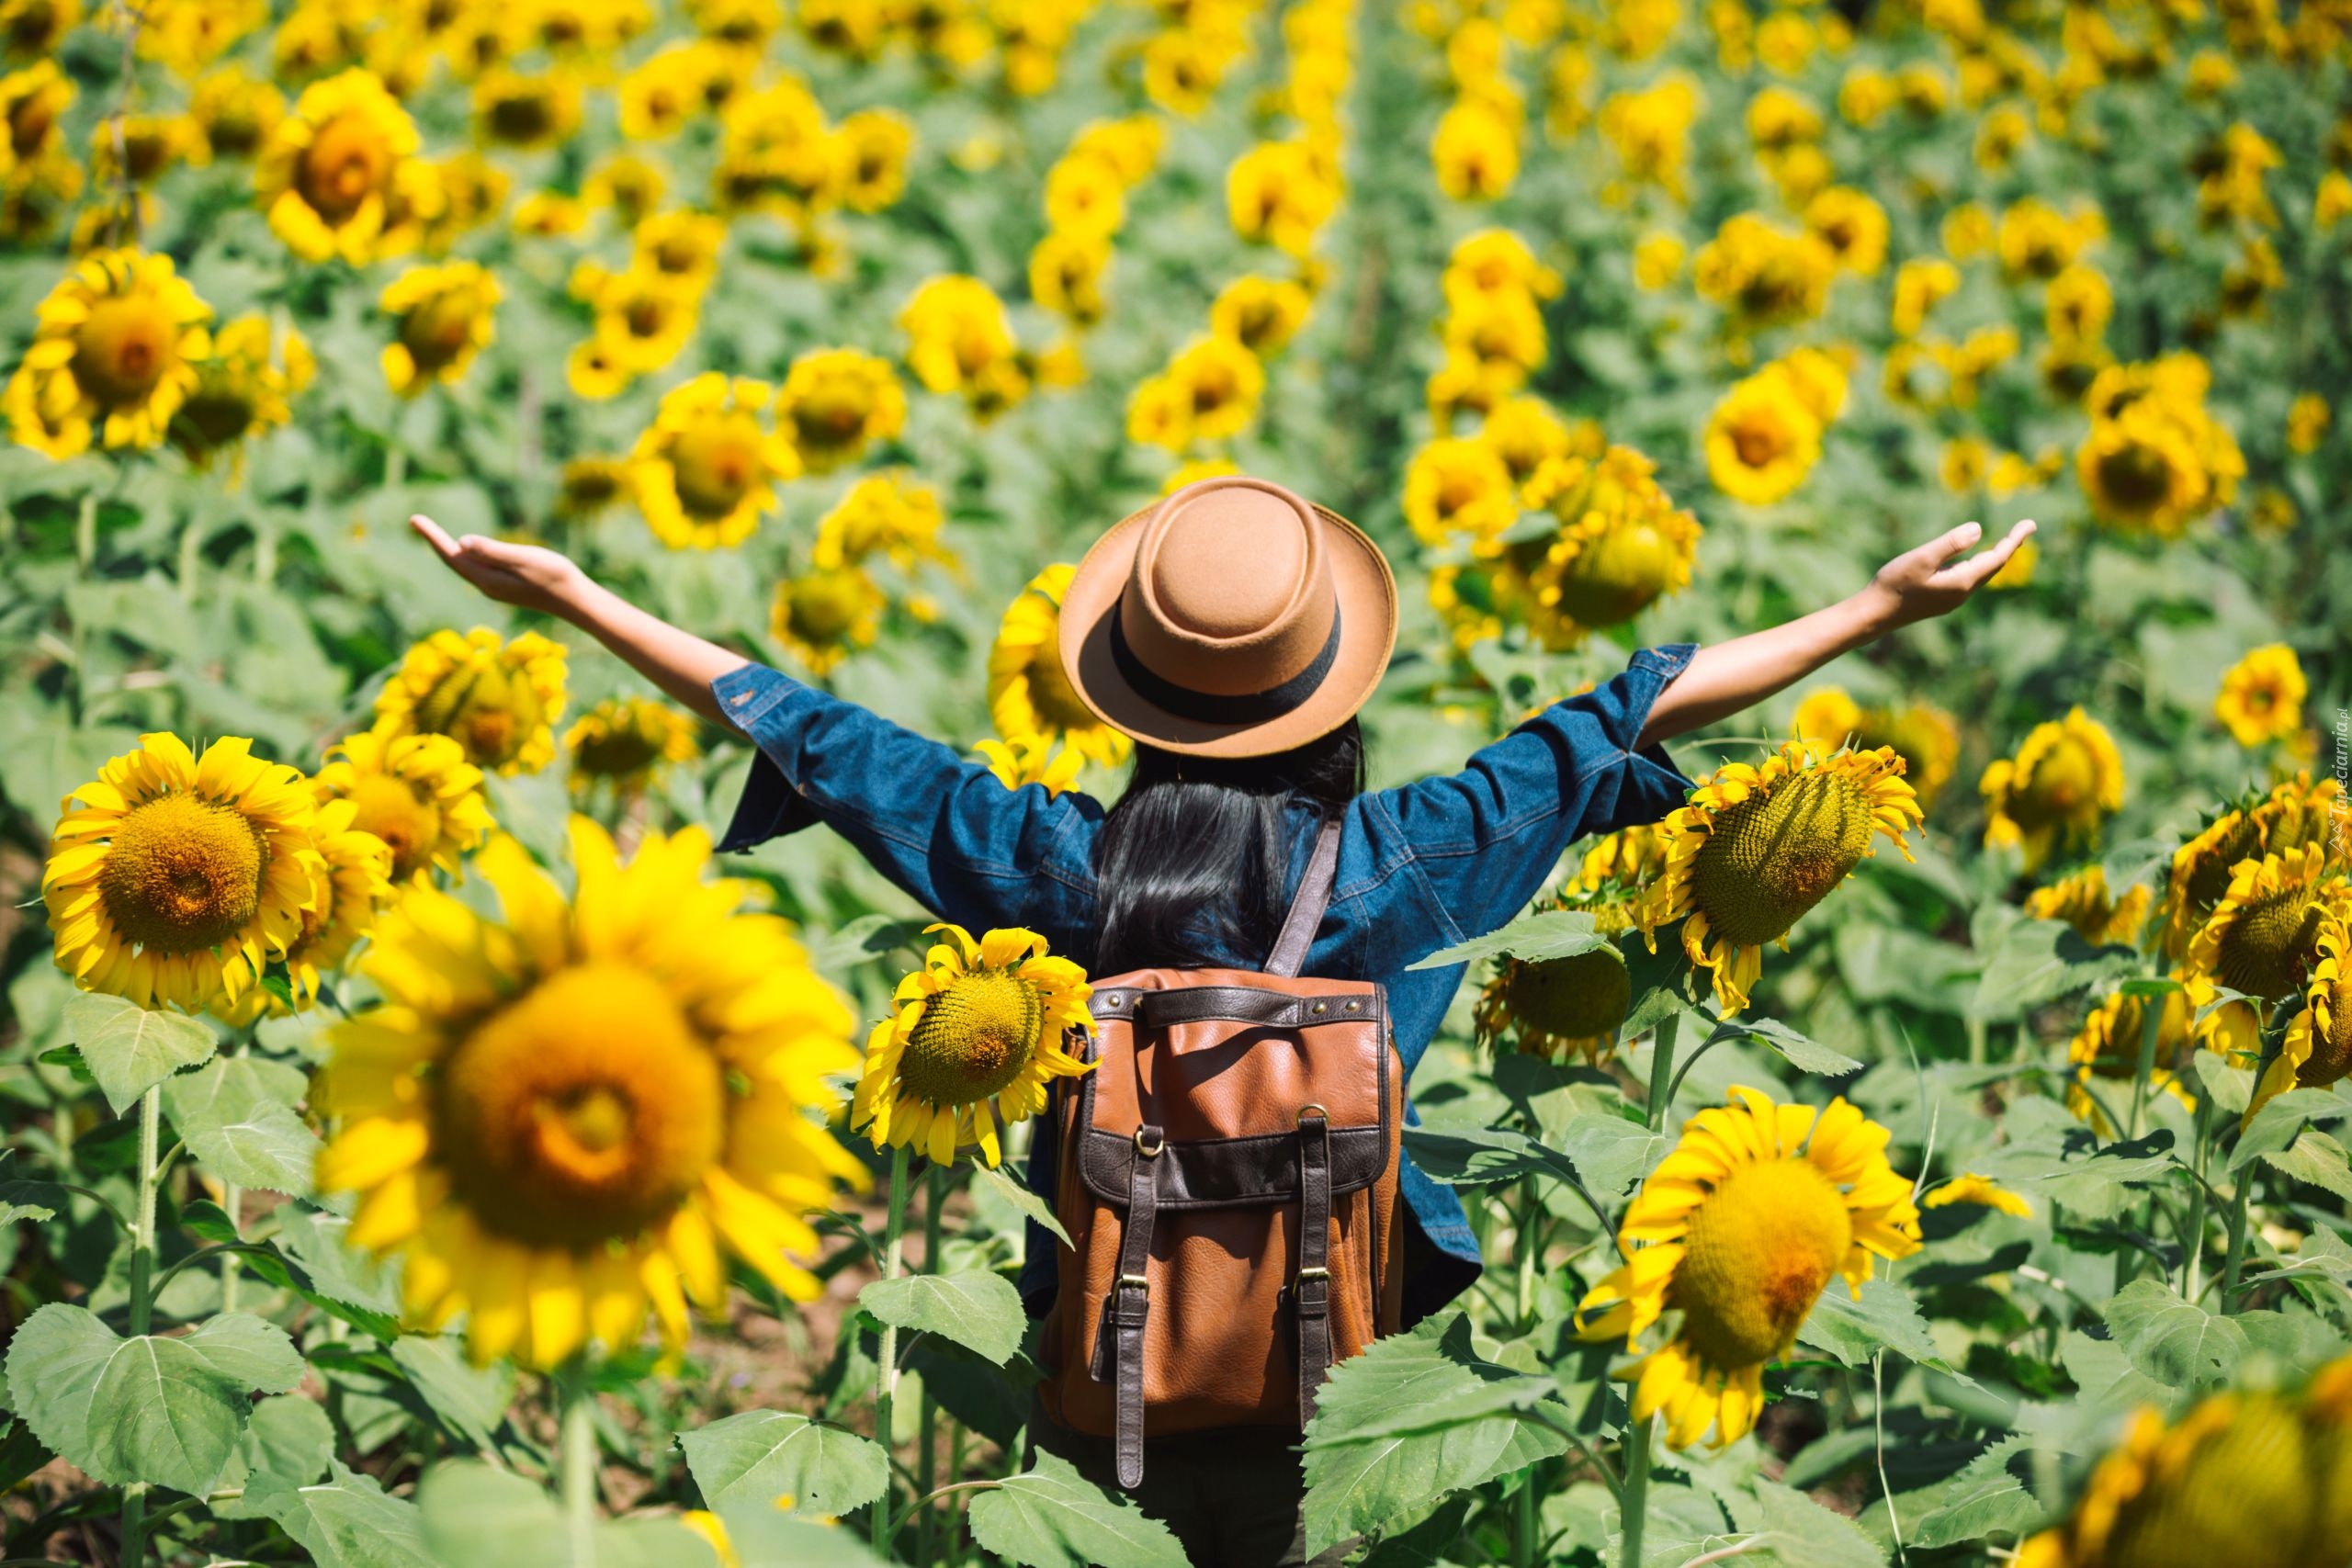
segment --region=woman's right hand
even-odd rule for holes
[[[568,557],[549,548],[505,542],[473,535],[454,538],[431,518],[416,513],[409,523],[450,569],[492,600],[567,617],[590,581]]]

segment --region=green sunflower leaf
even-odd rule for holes
[[[1971,1381],[1951,1365],[1935,1344],[1915,1298],[1905,1289],[1881,1275],[1865,1281],[1859,1301],[1851,1296],[1843,1280],[1833,1277],[1797,1333],[1799,1341],[1826,1353],[1847,1366],[1865,1366],[1880,1349],[1890,1350],[1920,1366],[1930,1368],[1965,1382]]]
[[[2257,1111],[2240,1137],[2230,1162],[2231,1171],[2242,1170],[2258,1157],[2289,1149],[2306,1127],[2338,1120],[2352,1112],[2352,1099],[2346,1099],[2332,1089],[2293,1089],[2273,1098]]]
[[[65,1002],[62,1018],[67,1037],[80,1051],[84,1060],[116,1115],[125,1114],[146,1090],[176,1073],[209,1060],[217,1050],[218,1040],[205,1021],[171,1011],[145,1010],[120,997],[85,993],[74,996]]]
[[[281,1328],[240,1312],[216,1317],[183,1337],[119,1337],[95,1314],[78,1306],[50,1303],[26,1320],[14,1336],[6,1360],[10,1395],[40,1441],[100,1482],[114,1484],[143,1480],[198,1495],[211,1489],[243,1434],[252,1411],[250,1392],[288,1393],[303,1376],[303,1360]]]
[[[251,1056],[226,1056],[169,1079],[163,1086],[164,1111],[201,1166],[223,1180],[243,1187],[300,1196],[311,1190],[312,1166],[322,1143],[292,1108],[307,1090],[308,1079],[299,1069]]]
[[[1776,1053],[1803,1073],[1832,1077],[1844,1077],[1860,1069],[1863,1063],[1819,1043],[1792,1027],[1770,1019],[1740,1017],[1717,1027],[1742,1033]]]
[[[1514,1181],[1527,1176],[1544,1175],[1558,1179],[1579,1180],[1579,1173],[1568,1159],[1521,1133],[1503,1128],[1454,1131],[1407,1126],[1402,1136],[1416,1167],[1438,1182],[1460,1186],[1476,1186]]]
[[[243,1501],[252,1515],[271,1518],[322,1568],[439,1568],[425,1544],[421,1511],[414,1503],[386,1495],[375,1478],[330,1461],[331,1470],[323,1481],[298,1483],[277,1473],[256,1473],[247,1483]]]
[[[708,1506],[716,1510],[748,1500],[771,1508],[778,1497],[790,1496],[796,1509],[814,1514],[840,1515],[880,1498],[888,1485],[888,1458],[881,1446],[863,1437],[795,1413],[754,1409],[724,1418],[678,1437],[689,1468]]]
[[[1611,942],[1595,932],[1593,914],[1586,910],[1549,909],[1521,916],[1495,931],[1442,950],[1408,966],[1408,971],[1438,968],[1495,957],[1510,957],[1528,962],[1558,959],[1614,946]]]
[[[2108,1303],[2104,1314],[2113,1338],[2122,1348],[2132,1368],[2160,1386],[2178,1390],[2227,1382],[2251,1348],[2245,1328],[2233,1318],[2211,1313],[2154,1279],[2134,1279]]]
[[[726,1528],[729,1545],[742,1568],[879,1568],[880,1563],[849,1527],[821,1524],[769,1504],[741,1501],[715,1509]]]
[[[1019,1349],[1026,1318],[1016,1289],[1001,1276],[981,1269],[949,1275],[918,1274],[868,1283],[859,1294],[859,1304],[881,1322],[905,1329],[935,1334],[972,1350],[1001,1367]]]
[[[1067,1460],[1040,1450],[1029,1470],[973,1498],[967,1514],[974,1539],[987,1551],[1025,1568],[1183,1568],[1188,1560],[1172,1532],[1126,1499],[1111,1495],[1084,1478]]]
[[[1334,1370],[1306,1433],[1306,1520],[1309,1555],[1385,1524],[1490,1475],[1511,1446],[1519,1412],[1543,1404],[1555,1390],[1552,1381],[1512,1372],[1476,1355],[1468,1319],[1458,1310],[1426,1320],[1409,1332],[1385,1338]]]
[[[999,1168],[976,1164],[975,1174],[994,1196],[1018,1212],[1025,1218],[1035,1221],[1064,1245],[1070,1245],[1070,1240],[1047,1200]]]
[[[564,1516],[555,1498],[519,1474],[467,1460],[441,1466],[425,1474],[416,1494],[426,1561],[437,1568],[587,1568],[584,1559],[572,1551]],[[716,1568],[716,1557],[706,1540],[673,1518],[627,1518],[596,1522],[591,1549],[594,1568]]]
[[[2005,931],[1988,958],[1967,1015],[1987,1021],[2020,1018],[2033,1008],[2140,973],[2145,963],[2134,950],[2122,946],[2094,946],[2064,921],[2020,919]]]
[[[1568,1122],[1560,1139],[1566,1155],[1594,1197],[1606,1204],[1622,1198],[1664,1156],[1670,1141],[1662,1132],[1603,1109],[1580,1114]]]

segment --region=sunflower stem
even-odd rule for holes
[[[917,1562],[932,1563],[935,1512],[929,1501],[937,1484],[936,1469],[937,1406],[926,1381],[921,1393],[917,1465],[919,1495],[924,1499],[917,1522]],[[922,1269],[930,1274],[941,1273],[942,1213],[947,1188],[947,1168],[934,1165],[927,1174],[923,1224],[924,1247]]]
[[[572,1568],[594,1568],[595,1550],[597,1442],[594,1424],[594,1395],[585,1367],[576,1357],[556,1378],[560,1408],[559,1467]]]
[[[2140,1043],[2127,1136],[2134,1141],[2142,1135],[2147,1096],[2154,1066],[2158,1035],[2165,1010],[2161,998],[2143,997],[2141,1002],[2143,1015]]]
[[[87,490],[81,497],[76,517],[75,546],[76,565],[80,574],[85,577],[91,574],[96,550],[98,499],[95,490]]]
[[[902,1144],[894,1148],[888,1196],[883,1280],[894,1280],[903,1272],[904,1231],[910,1149]],[[876,1402],[876,1439],[888,1453],[890,1447],[897,1376],[898,1332],[895,1325],[884,1324],[880,1331]],[[871,1506],[870,1542],[876,1555],[888,1560],[889,1553],[891,1495],[887,1484],[885,1494]]]
[[[141,1097],[137,1174],[137,1199],[130,1241],[129,1289],[129,1328],[133,1337],[148,1335],[152,1323],[152,1281],[155,1246],[160,1130],[160,1086],[149,1088]],[[134,1483],[123,1488],[121,1516],[121,1560],[126,1568],[133,1568],[143,1560],[144,1517],[147,1488],[145,1483]]]
[[[221,1312],[226,1313],[237,1310],[239,1278],[243,1253],[232,1250],[222,1254],[220,1283],[221,1287]],[[242,1200],[242,1189],[233,1183],[224,1184],[221,1205],[233,1233],[239,1229],[239,1214]]]
[[[2222,1314],[2233,1314],[2236,1309],[2235,1300],[2238,1290],[2246,1235],[2250,1191],[2255,1172],[2250,1165],[2241,1173],[2231,1206],[2220,1307]]]
[[[1633,1419],[1630,1416],[1623,1434],[1623,1475],[1621,1517],[1622,1543],[1619,1561],[1623,1568],[1641,1568],[1651,1456],[1653,1418]]]
[[[2196,1108],[2192,1163],[2193,1181],[2188,1220],[2182,1239],[2184,1250],[2184,1272],[2181,1291],[2185,1300],[2194,1303],[2200,1297],[2207,1200],[2205,1175],[2210,1111],[2210,1095],[2199,1095]]]
[[[1654,1131],[1663,1129],[1672,1092],[1674,1058],[1680,1019],[1679,1011],[1669,1011],[1655,1032],[1649,1093],[1645,1113],[1647,1126]]]

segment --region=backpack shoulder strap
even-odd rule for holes
[[[1306,871],[1264,969],[1272,976],[1289,977],[1298,975],[1333,891],[1342,818],[1335,814],[1323,819]]]

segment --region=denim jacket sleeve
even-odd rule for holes
[[[1060,946],[1071,911],[1092,897],[1085,871],[1101,807],[1076,791],[1051,796],[1041,784],[1009,791],[986,767],[850,703],[750,662],[710,683],[722,709],[758,748],[752,773],[719,849],[735,852],[820,821],[848,840],[872,864],[934,915],[975,930],[1025,924],[1044,931]]]
[[[1373,972],[1402,968],[1430,953],[1498,928],[1529,903],[1568,844],[1582,837],[1658,819],[1683,803],[1690,784],[1659,744],[1634,750],[1657,693],[1687,666],[1697,644],[1684,643],[1641,649],[1621,673],[1590,692],[1556,702],[1470,757],[1464,770],[1365,795],[1355,817],[1395,918],[1379,920]]]

